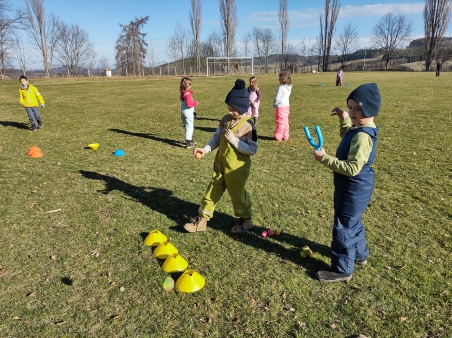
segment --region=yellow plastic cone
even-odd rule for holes
[[[177,254],[178,253],[178,249],[172,244],[168,241],[167,241],[160,243],[156,248],[153,253],[156,258],[161,259],[165,259],[169,256],[173,254]]]
[[[88,144],[88,147],[92,149],[93,150],[97,150],[100,145],[99,143],[91,143],[93,144]]]
[[[188,293],[197,291],[203,288],[205,284],[205,279],[197,272],[193,270],[187,270],[177,279],[176,283],[176,287],[179,291]]]
[[[157,229],[152,231],[147,235],[147,236],[144,241],[144,244],[148,246],[157,246],[161,243],[167,241],[167,237],[162,233],[158,230]]]
[[[168,256],[162,266],[163,270],[168,273],[182,272],[183,271],[188,267],[188,262],[183,257],[178,254],[173,254],[169,256]]]

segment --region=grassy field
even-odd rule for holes
[[[452,93],[452,73],[445,72],[437,79],[432,73],[359,72],[345,74],[344,87],[335,87],[335,73],[294,75],[291,101],[290,140],[279,143],[272,140],[275,113],[271,103],[279,82],[276,75],[257,76],[262,90],[261,116],[258,124],[259,150],[253,161],[247,188],[252,195],[255,229],[241,237],[229,234],[234,221],[229,195],[224,195],[206,233],[187,234],[181,226],[197,213],[198,203],[204,193],[212,171],[214,152],[199,161],[183,145],[185,133],[180,120],[179,79],[30,79],[46,99],[46,107],[41,110],[45,129],[29,132],[26,112],[18,103],[18,81],[0,81],[0,227],[0,337],[358,337],[450,337],[452,330],[452,261],[451,257],[452,183],[452,120],[449,112]],[[327,152],[334,153],[339,142],[337,118],[328,116],[333,106],[345,106],[345,99],[352,89],[364,82],[378,82],[382,95],[382,107],[376,121],[380,129],[375,171],[376,185],[371,203],[364,216],[370,254],[368,266],[357,267],[349,283],[322,284],[314,278],[316,271],[329,266],[333,205],[332,173],[314,160],[302,126],[321,126]],[[204,288],[196,293],[164,292],[162,282],[168,275],[161,267],[162,263],[142,241],[155,228],[163,232],[189,262],[189,268],[197,271],[207,280]],[[194,99],[200,102],[194,137],[200,146],[208,143],[221,117],[226,113],[224,100],[236,77],[193,79]],[[263,228],[282,229],[282,235],[265,239],[259,236]],[[39,159],[28,158],[27,150],[35,144],[45,155]],[[313,250],[313,257],[304,259],[299,256],[300,247],[307,245]],[[124,158],[111,155],[118,147],[126,151]],[[101,144],[97,152],[85,147],[94,141]]]

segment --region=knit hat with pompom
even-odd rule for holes
[[[248,110],[249,106],[249,93],[244,80],[240,79],[236,79],[234,87],[231,90],[226,96],[225,103],[233,107],[238,110],[240,114],[244,114]]]

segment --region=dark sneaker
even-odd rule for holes
[[[38,127],[38,129],[42,129],[43,128],[43,124],[39,124]]]
[[[246,219],[244,218],[240,218],[239,217],[238,222],[231,230],[231,232],[234,234],[243,234],[247,231],[253,227],[252,221],[251,217]]]
[[[33,131],[37,131],[37,130],[36,126],[35,128],[30,128],[30,131],[35,132]]]
[[[191,140],[186,140],[186,148],[189,149],[194,147],[196,143],[195,141]]]
[[[201,216],[196,216],[190,223],[186,223],[184,226],[185,230],[192,233],[206,230],[207,220],[207,219]]]
[[[317,277],[320,281],[329,283],[333,282],[344,281],[348,281],[352,278],[352,274],[344,274],[331,271],[318,271],[316,275]]]
[[[367,264],[367,259],[356,259],[355,262],[355,264],[363,266]]]

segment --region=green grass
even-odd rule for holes
[[[183,147],[184,131],[180,121],[178,94],[179,79],[70,79],[30,80],[46,98],[46,107],[41,110],[45,129],[30,133],[26,112],[18,103],[18,81],[0,81],[0,220],[0,337],[355,337],[361,334],[370,337],[445,337],[452,331],[451,305],[452,142],[450,106],[452,72],[436,78],[431,73],[359,72],[346,74],[344,81],[350,87],[334,87],[335,74],[296,74],[291,98],[290,141],[279,143],[273,141],[274,111],[271,104],[278,85],[277,76],[257,76],[262,90],[261,116],[258,123],[259,147],[247,185],[253,201],[255,230],[241,237],[229,234],[234,221],[229,195],[224,195],[206,233],[186,234],[181,226],[195,214],[211,174],[214,153],[198,161]],[[364,82],[378,82],[382,95],[382,107],[376,122],[381,129],[375,165],[376,183],[373,199],[364,216],[370,255],[368,266],[357,267],[350,283],[321,284],[314,277],[317,270],[328,268],[333,214],[332,173],[314,160],[302,127],[321,125],[327,152],[334,153],[339,142],[337,118],[328,116],[333,106],[344,105],[350,91]],[[161,268],[162,261],[152,256],[152,249],[143,245],[143,238],[153,229],[161,230],[189,262],[189,266],[206,278],[205,288],[195,293],[165,292],[161,284],[168,275]],[[194,99],[200,101],[194,136],[199,145],[208,143],[221,117],[226,113],[224,99],[236,78],[193,78]],[[276,228],[284,230],[280,237],[260,238],[261,229]],[[26,153],[32,145],[40,147],[45,157],[31,160]],[[314,253],[312,258],[300,259],[299,249],[308,244]],[[102,144],[96,152],[85,147],[94,141]],[[116,148],[124,149],[126,157],[113,157]]]

